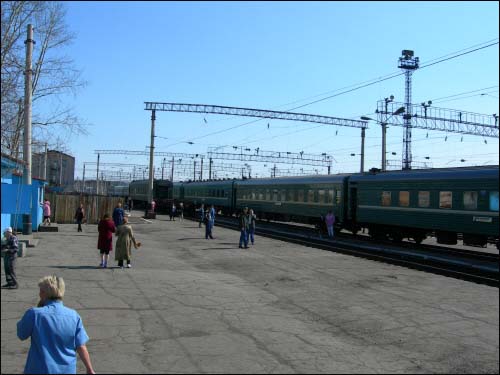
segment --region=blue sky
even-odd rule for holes
[[[194,103],[265,109],[286,110],[332,94],[339,89],[400,72],[397,66],[402,49],[413,49],[421,64],[487,41],[498,42],[499,18],[498,2],[459,2],[66,2],[68,26],[77,36],[68,52],[89,83],[76,97],[67,99],[75,108],[78,115],[92,124],[88,136],[71,136],[68,151],[76,157],[77,176],[81,177],[83,162],[96,162],[95,149],[148,150],[150,139],[150,112],[144,110],[144,101]],[[251,118],[182,113],[157,112],[155,151],[205,154],[208,147],[235,145],[272,151],[304,152],[314,154],[328,153],[334,157],[333,172],[359,172],[359,158],[360,144],[360,129],[285,121],[263,120],[215,135],[209,134],[251,121]],[[412,103],[434,100],[434,106],[487,114],[498,113],[499,50],[497,45],[416,71],[413,75]],[[413,130],[412,145],[413,161],[430,161],[434,167],[466,165],[498,164],[498,139],[470,136]],[[404,102],[404,75],[301,108],[299,112],[356,119],[364,115],[373,117],[378,101],[393,94],[397,101]],[[365,169],[380,167],[381,137],[380,125],[371,122],[366,133]],[[388,159],[401,160],[403,127],[389,127],[387,143]],[[140,156],[102,155],[101,162],[148,164],[148,158]],[[270,166],[251,162],[253,175],[268,176]],[[155,158],[155,168],[160,166],[161,158]]]

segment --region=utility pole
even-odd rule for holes
[[[153,167],[154,155],[154,150],[155,118],[155,110],[152,110],[151,117],[151,135],[150,150],[149,173],[149,180],[148,199],[148,203],[150,206],[153,200],[153,185],[154,171]],[[146,209],[146,217],[147,215],[147,207]]]
[[[360,172],[363,173],[364,171],[364,154],[365,136],[365,128],[362,128],[361,131],[361,161]]]
[[[173,184],[174,174],[174,155],[172,158],[171,174],[171,181]]]
[[[194,160],[193,176],[193,181],[196,181],[195,175],[196,173],[196,160]]]
[[[23,179],[29,190],[29,213],[23,215],[23,234],[31,234],[32,232],[31,212],[32,208],[32,151],[31,147],[32,135],[32,125],[31,121],[32,113],[32,56],[34,40],[33,39],[33,28],[31,24],[28,24],[27,28],[26,53],[25,87],[24,110],[24,138],[23,157],[25,164],[23,174]]]
[[[212,178],[212,165],[213,161],[212,158],[209,158],[209,180],[213,179]]]
[[[85,188],[85,162],[83,165],[83,177],[82,181],[83,187],[83,191],[84,193],[86,189]]]
[[[59,151],[60,157],[59,174],[59,185],[61,188],[62,184],[62,153],[63,152]]]
[[[411,169],[412,158],[411,149],[411,131],[412,123],[411,82],[411,78],[413,71],[419,68],[419,57],[414,57],[414,51],[410,50],[403,50],[402,55],[399,59],[399,63],[398,67],[405,70],[405,108],[404,121],[403,154],[403,164],[402,169],[407,170]]]
[[[200,181],[202,181],[203,177],[203,155],[201,158],[200,174]]]
[[[392,95],[388,98],[384,98],[385,104],[385,119],[386,120],[381,123],[382,129],[382,161],[381,170],[384,171],[386,170],[386,133],[388,117],[389,117],[388,112],[388,104],[394,100],[394,96]]]

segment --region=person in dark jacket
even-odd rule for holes
[[[101,259],[100,267],[106,268],[109,256],[109,252],[112,251],[113,241],[112,233],[114,233],[116,229],[114,224],[110,217],[110,215],[106,213],[101,220],[98,225],[98,230],[99,234],[97,247],[100,251]]]
[[[246,206],[240,214],[239,219],[240,234],[239,247],[239,248],[243,248],[248,249],[248,231],[249,227],[248,214],[248,209]],[[244,244],[244,247],[241,245]]]
[[[11,227],[5,229],[4,233],[6,240],[6,244],[2,245],[2,249],[5,249],[4,260],[4,268],[6,279],[7,284],[3,285],[2,288],[13,289],[18,289],[18,284],[15,270],[16,266],[17,257],[18,249],[18,240],[17,236],[13,234],[13,231]]]
[[[122,224],[123,223],[124,213],[121,202],[118,202],[117,207],[115,207],[115,208],[112,215],[113,216],[113,220],[115,227],[116,227]]]
[[[253,210],[254,209],[250,209],[248,215],[249,226],[248,233],[249,240],[250,240],[252,245],[254,245],[254,238],[256,223],[256,216]]]
[[[82,228],[81,225],[83,220],[85,216],[85,212],[83,207],[83,203],[81,203],[79,207],[77,209],[75,215],[75,219],[78,225],[78,232],[82,232]]]
[[[208,209],[205,213],[204,222],[206,227],[204,228],[206,229],[205,233],[205,237],[206,239],[211,238],[209,239],[214,239],[212,234],[212,230],[213,226],[211,220],[211,218],[209,210]]]

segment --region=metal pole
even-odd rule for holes
[[[365,135],[365,128],[362,128],[361,131],[361,165],[360,170],[362,174],[364,171],[364,153]]]
[[[85,188],[85,162],[83,165],[83,178],[82,182],[83,186],[83,191],[84,193],[86,189]]]
[[[59,170],[60,168],[59,175],[59,185],[61,188],[62,184],[62,153],[63,152],[59,151],[60,155],[60,166]]]
[[[171,182],[173,182],[174,174],[174,157],[172,157],[172,161],[171,174]]]
[[[45,143],[45,148],[44,165],[44,170],[43,179],[46,180],[47,176],[47,163],[48,151],[47,147],[48,145],[49,144]]]
[[[196,160],[194,160],[194,164],[193,177],[193,181],[197,180],[196,179],[195,177],[196,169]]]
[[[23,176],[24,184],[28,186],[29,192],[29,213],[23,215],[23,234],[31,234],[32,232],[31,214],[32,206],[32,144],[32,125],[31,121],[32,113],[32,56],[34,40],[33,39],[33,28],[31,24],[28,24],[27,28],[26,53],[25,87],[24,110],[24,136],[23,159],[25,163],[24,167]]]
[[[97,163],[96,180],[96,195],[100,194],[99,193],[99,188],[98,190],[99,184],[98,185],[99,176],[99,165],[100,157],[100,153],[98,153],[97,158]]]
[[[201,157],[201,161],[200,174],[200,181],[202,181],[203,177],[203,157]]]
[[[151,115],[151,135],[150,150],[149,173],[149,180],[148,199],[148,203],[151,204],[153,200],[153,186],[154,170],[153,166],[154,158],[154,145],[155,123],[155,111],[153,108]]]
[[[162,180],[164,179],[164,175],[165,161],[167,159],[163,158],[162,165]]]
[[[381,124],[382,128],[382,171],[385,171],[386,169],[386,132],[387,124],[388,123],[384,122]]]
[[[210,158],[209,161],[209,180],[213,179],[212,178],[212,158]]]

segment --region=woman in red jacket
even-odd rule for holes
[[[100,251],[101,259],[100,267],[106,268],[109,256],[109,252],[112,251],[112,247],[113,239],[112,235],[115,231],[115,227],[114,223],[109,214],[104,214],[98,225],[98,230],[99,234],[97,247]]]

